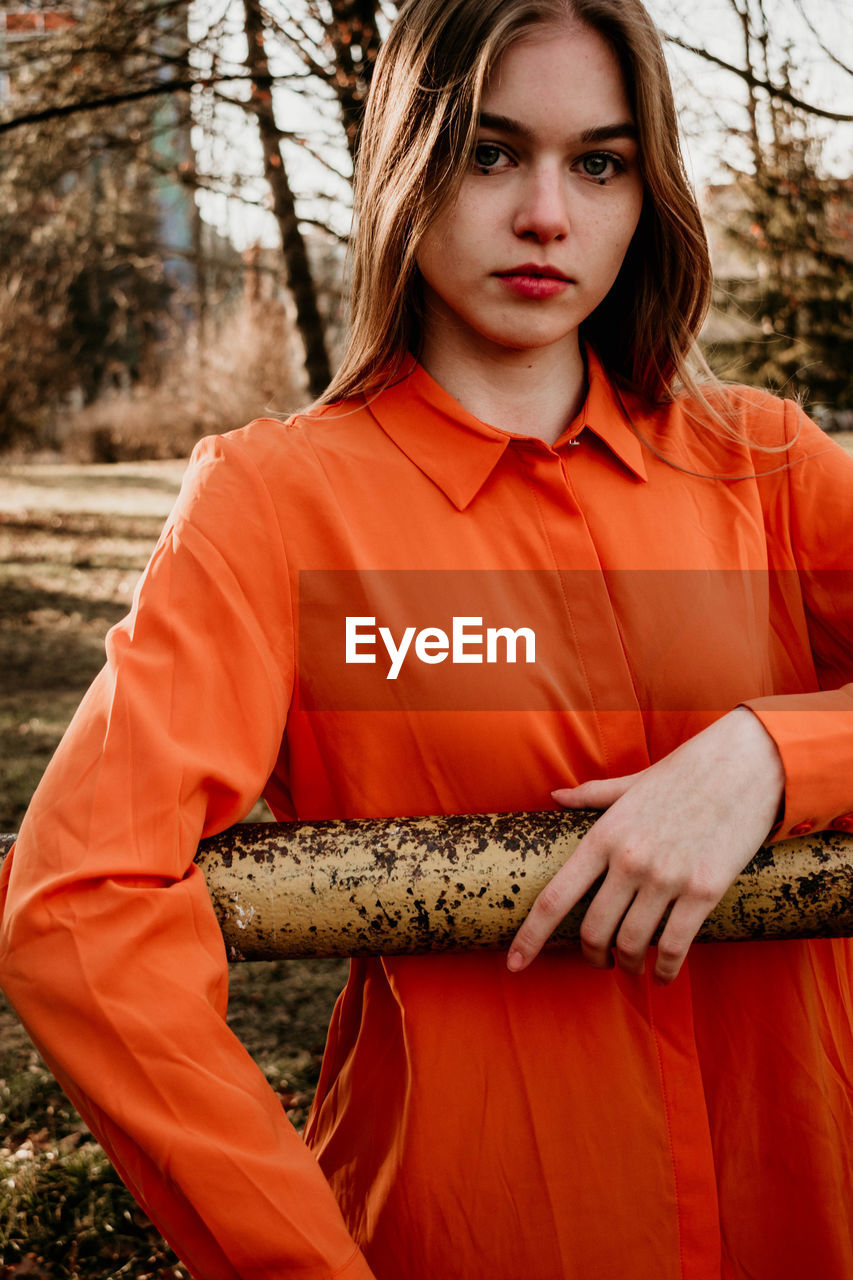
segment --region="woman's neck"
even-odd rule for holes
[[[420,360],[427,372],[469,412],[490,425],[518,434],[534,436],[552,445],[578,415],[586,394],[586,371],[575,334],[572,341],[542,350],[511,351],[504,348],[490,349],[481,345],[471,352],[462,346],[425,341]]]

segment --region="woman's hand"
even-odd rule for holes
[[[607,873],[582,922],[580,934],[584,958],[596,967],[609,967],[615,938],[616,961],[625,972],[642,974],[648,945],[671,903],[672,910],[659,940],[655,976],[664,983],[675,979],[700,925],[760,847],[775,820],[784,790],[784,771],[776,746],[755,714],[740,706],[642,772],[615,779],[593,781],[552,793],[563,807],[607,809],[580,842],[574,854],[540,893],[510,947],[508,967],[517,971],[531,962],[565,915],[602,874]]]

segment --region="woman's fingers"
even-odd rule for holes
[[[658,943],[654,975],[661,983],[670,983],[676,978],[687,956],[688,950],[704,920],[717,901],[695,898],[680,898],[674,904]]]
[[[644,771],[616,778],[591,780],[573,787],[557,789],[551,793],[553,799],[563,807],[574,808],[604,809],[609,807],[643,775]]]
[[[560,922],[601,875],[605,875],[581,924],[581,944],[586,960],[602,968],[610,963],[610,949],[615,946],[617,963],[628,973],[641,973],[651,939],[673,905],[661,935],[654,974],[665,983],[676,977],[700,925],[763,841],[783,796],[784,772],[777,748],[759,721],[748,708],[737,708],[642,772],[555,791],[554,798],[567,808],[607,808],[563,867],[540,894],[510,947],[509,968],[522,969],[536,956]]]
[[[679,973],[696,934],[719,897],[713,894],[686,893],[676,897],[672,889],[623,875],[617,866],[612,866],[587,910],[578,932],[584,960],[596,968],[612,968],[615,962],[624,972],[638,975],[644,973],[648,950],[671,905],[657,948],[654,975],[660,982],[672,982]],[[580,853],[580,845],[572,859],[541,891],[511,945],[507,966],[515,972],[531,963],[571,909],[596,880],[601,872],[593,859],[583,873],[571,877],[565,873]]]
[[[593,828],[579,843],[573,855],[539,893],[523,923],[511,943],[507,962],[509,970],[518,971],[527,966],[537,955],[562,920],[605,869],[605,859],[597,851]]]
[[[631,906],[637,888],[610,871],[586,912],[579,931],[582,954],[587,962],[598,968],[609,968],[613,966],[612,946],[616,930]]]
[[[616,962],[624,972],[639,975],[645,971],[647,952],[657,929],[670,904],[670,892],[645,886],[638,891],[616,932],[614,941]]]

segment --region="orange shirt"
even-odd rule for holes
[[[615,393],[592,357],[589,395],[578,419],[555,446],[480,424],[419,369],[371,402],[248,428],[201,444],[127,618],[108,635],[108,663],[81,706],[35,797],[1,883],[0,976],[38,1046],[145,1209],[199,1278],[437,1280],[710,1280],[853,1276],[851,954],[848,942],[696,945],[674,985],[587,968],[574,949],[546,953],[521,975],[509,975],[502,953],[358,960],[336,1009],[305,1147],[290,1128],[273,1093],[226,1025],[227,959],[202,879],[191,860],[199,838],[239,820],[262,790],[278,819],[541,809],[554,786],[637,770],[745,699],[778,741],[787,774],[781,833],[853,823],[853,705],[850,680],[853,600],[849,581],[853,462],[791,406],[751,391],[735,397],[744,429],[759,441],[794,441],[783,454],[749,450],[690,422],[681,403],[652,413]],[[505,628],[518,634],[512,663]],[[532,663],[523,627],[536,635]]]

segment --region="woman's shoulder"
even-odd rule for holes
[[[259,417],[236,429],[204,437],[197,442],[190,457],[187,476],[196,477],[216,472],[259,476],[265,481],[317,466],[323,452],[344,450],[356,427],[360,436],[370,420],[363,403],[354,401],[308,408],[286,416]]]
[[[756,387],[738,384],[708,383],[689,391],[683,391],[666,404],[647,409],[639,415],[637,426],[655,452],[688,469],[722,478],[734,478],[778,473],[793,463],[827,453],[846,455],[809,416],[799,402]]]
[[[216,542],[230,539],[247,519],[270,530],[277,528],[297,510],[313,509],[330,490],[347,482],[357,461],[370,468],[384,442],[370,442],[378,427],[361,404],[340,404],[311,409],[286,417],[261,417],[236,429],[200,439],[192,451],[167,527],[179,536],[187,525]]]
[[[224,434],[221,438],[230,447],[258,460],[271,461],[278,456],[294,455],[313,448],[336,447],[353,427],[362,426],[370,419],[362,399],[329,404],[313,405],[286,415],[256,418],[245,425]]]
[[[796,432],[793,423],[798,411],[797,404],[761,388],[740,384],[710,382],[697,384],[695,388],[683,390],[673,398],[669,414],[671,428],[688,431],[692,428],[702,428],[724,439],[730,439],[772,448],[784,447]]]

